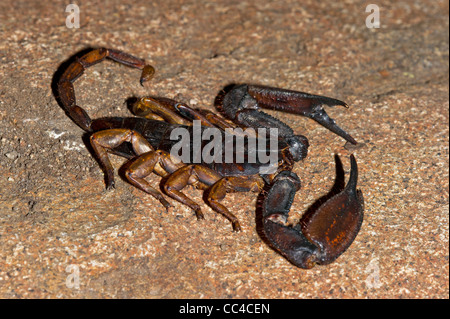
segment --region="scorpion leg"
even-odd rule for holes
[[[226,128],[221,125],[215,119],[220,117],[217,116],[217,115],[213,118],[207,114],[206,115],[203,111],[205,110],[196,110],[182,103],[178,103],[176,106],[177,111],[185,117],[189,119],[191,120],[189,121],[199,120],[203,126],[209,127],[222,128]]]
[[[176,164],[171,161],[169,153],[159,150],[156,151],[151,151],[143,154],[137,157],[126,170],[125,175],[129,182],[138,188],[147,193],[152,195],[160,201],[167,209],[171,206],[164,198],[161,193],[153,188],[144,178],[154,172],[163,177],[176,170],[182,165],[182,163]]]
[[[166,194],[178,201],[190,207],[195,213],[198,219],[203,219],[204,217],[199,205],[180,191],[188,185],[198,186],[199,184],[204,185],[212,185],[221,178],[221,175],[213,170],[201,165],[187,165],[177,170],[170,175],[164,184],[163,187]]]
[[[131,142],[134,152],[138,155],[125,170],[125,176],[130,183],[145,192],[153,196],[161,202],[167,210],[171,205],[165,199],[161,193],[150,185],[144,178],[154,172],[161,176],[167,176],[169,172],[173,172],[183,164],[174,164],[170,159],[170,154],[159,150],[155,151],[145,138],[135,131],[127,129],[110,129],[94,133],[91,137],[91,143],[99,161],[106,174],[106,183],[108,189],[114,187],[114,173],[113,168],[106,152],[115,148],[125,142]]]
[[[106,181],[107,189],[114,188],[114,171],[108,156],[107,152],[117,147],[125,142],[131,142],[134,152],[139,155],[153,150],[153,148],[147,140],[138,133],[129,129],[110,129],[93,133],[90,138],[90,141],[98,160],[106,175]]]
[[[241,227],[238,220],[236,216],[229,211],[226,207],[218,202],[223,200],[228,192],[237,191],[260,191],[264,185],[264,181],[259,175],[255,175],[250,177],[243,177],[235,176],[225,177],[221,179],[212,185],[207,196],[206,200],[210,207],[211,207],[217,212],[223,215],[232,222],[233,231],[240,231]]]
[[[155,115],[159,117],[169,123],[174,124],[189,124],[189,122],[185,119],[176,113],[176,105],[181,103],[169,99],[163,98],[143,97],[137,102],[133,105],[132,113],[138,116],[149,118],[154,118]]]
[[[358,144],[352,137],[335,123],[327,114],[323,108],[323,105],[333,106],[338,105],[348,107],[345,102],[327,97],[289,90],[261,86],[244,84],[235,87],[225,95],[222,105],[223,111],[228,118],[242,125],[252,127],[278,128],[280,136],[293,136],[294,134],[291,128],[281,121],[259,110],[260,107],[275,110],[302,115],[313,119],[325,127],[343,138],[353,144]]]
[[[150,97],[143,97],[133,105],[132,111],[135,115],[152,119],[164,120],[172,124],[180,124],[191,125],[193,120],[197,120],[201,121],[201,125],[208,127],[231,128],[234,127],[225,122],[226,121],[213,113],[204,115],[203,112],[196,110],[183,103],[171,99],[159,97],[158,98]]]
[[[168,98],[158,97],[143,97],[133,105],[132,111],[135,115],[146,118],[165,121],[172,124],[178,124],[191,125],[193,120],[200,120],[202,126],[220,128],[224,130],[227,128],[236,128],[236,126],[228,122],[220,116],[210,111],[194,109],[185,104]]]
[[[61,77],[58,82],[58,91],[61,103],[63,108],[71,119],[78,125],[86,131],[91,131],[90,124],[91,124],[91,120],[88,114],[80,107],[76,103],[73,82],[84,73],[87,68],[108,58],[125,65],[142,70],[140,81],[141,85],[145,82],[152,78],[155,71],[153,67],[145,64],[145,61],[121,51],[103,48],[99,48],[89,52],[70,64]]]
[[[159,175],[163,175],[164,177],[165,171],[158,171],[159,166],[157,166],[161,160],[161,153],[157,151],[150,151],[136,158],[126,170],[125,175],[128,181],[133,185],[143,191],[151,195],[160,201],[166,209],[172,206],[163,196],[160,192],[150,185],[145,179],[145,178],[155,171]]]
[[[263,231],[275,249],[295,265],[302,268],[312,268],[316,264],[329,264],[341,255],[352,243],[359,231],[363,220],[363,195],[357,188],[357,166],[355,158],[351,154],[351,171],[349,181],[344,189],[321,206],[311,215],[302,218],[296,226],[290,226],[286,224],[287,218],[296,192],[300,187],[300,182],[297,176],[289,171],[281,172],[275,179],[263,203]]]
[[[197,186],[198,184],[210,186],[207,192],[206,202],[217,212],[223,215],[230,220],[234,231],[240,231],[241,229],[239,222],[236,216],[229,211],[226,207],[218,202],[225,198],[227,192],[236,191],[258,191],[264,186],[264,181],[260,176],[246,177],[223,177],[213,170],[204,166],[198,165],[188,165],[179,169],[169,176],[163,187],[166,193],[171,197],[193,209],[199,219],[204,219],[203,214],[199,205],[182,193],[181,190],[188,185],[192,185]]]

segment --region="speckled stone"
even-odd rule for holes
[[[0,298],[449,298],[448,224],[449,116],[449,15],[448,1],[380,1],[380,29],[367,29],[365,2],[357,1],[270,1],[113,1],[107,6],[100,1],[76,1],[80,9],[80,29],[70,29],[65,26],[67,1],[38,2],[17,0],[0,2],[0,240]],[[214,110],[214,98],[229,83],[255,83],[326,95],[346,101],[351,107],[328,109],[329,114],[365,146],[355,150],[346,150],[344,141],[311,120],[288,114],[276,114],[296,131],[307,136],[311,144],[309,157],[293,169],[302,180],[302,190],[297,194],[291,213],[293,222],[334,184],[334,155],[339,153],[347,174],[349,169],[348,154],[355,153],[359,166],[359,186],[365,197],[365,220],[355,242],[335,263],[306,270],[296,268],[264,243],[256,228],[255,208],[258,197],[253,193],[229,194],[224,202],[241,222],[243,232],[233,233],[229,222],[202,203],[206,220],[198,221],[189,209],[176,203],[168,212],[157,202],[118,177],[115,191],[104,191],[103,174],[83,142],[83,133],[59,108],[52,91],[53,78],[61,63],[83,49],[102,46],[120,49],[148,60],[157,70],[156,77],[143,88],[138,84],[139,72],[109,61],[91,67],[75,84],[78,103],[93,117],[128,114],[126,99],[149,94],[174,98],[194,106]],[[185,192],[197,202],[203,201],[201,191],[188,188]],[[124,160],[114,156],[113,164],[118,169]],[[150,181],[156,185],[160,180],[152,175]]]

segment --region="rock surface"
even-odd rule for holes
[[[449,298],[448,228],[449,110],[449,1],[377,1],[380,11],[380,28],[366,28],[365,2],[303,1],[242,1],[110,1],[108,7],[100,1],[76,1],[80,9],[80,28],[67,28],[66,1],[37,2],[4,0],[0,4],[0,237],[0,298],[415,298]],[[190,210],[176,203],[168,213],[157,201],[118,178],[115,191],[105,191],[102,172],[83,143],[83,132],[63,113],[52,92],[52,80],[61,63],[80,51],[92,47],[116,48],[145,59],[157,69],[156,77],[143,88],[138,83],[139,72],[110,61],[93,66],[75,83],[77,99],[92,117],[128,114],[126,99],[149,94],[174,98],[194,106],[214,110],[214,98],[229,83],[256,83],[330,96],[346,101],[351,107],[328,109],[329,114],[365,146],[353,151],[358,161],[360,172],[359,185],[365,196],[365,218],[361,231],[348,251],[333,264],[304,271],[293,266],[263,242],[257,232],[255,222],[256,194],[229,194],[224,202],[240,219],[243,232],[233,233],[229,222],[202,203],[206,219],[199,222]],[[287,114],[277,114],[295,130],[307,136],[311,144],[309,156],[295,167],[304,187],[297,195],[292,210],[293,222],[334,184],[334,154],[340,155],[347,174],[349,169],[348,152],[344,141],[311,120]],[[187,189],[186,193],[198,202],[202,199],[200,190]],[[114,167],[119,168],[124,160],[114,156]],[[152,183],[157,184],[160,179],[151,176]]]

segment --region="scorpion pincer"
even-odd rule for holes
[[[292,170],[294,163],[306,158],[309,144],[305,136],[295,134],[288,125],[262,111],[263,108],[297,114],[313,119],[352,144],[358,143],[328,116],[322,106],[347,106],[345,102],[327,97],[277,88],[244,84],[236,85],[223,96],[220,107],[225,118],[209,111],[191,108],[185,104],[161,97],[144,97],[137,101],[133,109],[136,117],[108,117],[93,119],[76,103],[73,83],[87,68],[108,58],[119,63],[142,70],[140,81],[142,84],[152,78],[155,69],[143,60],[117,50],[101,48],[92,50],[78,58],[67,67],[57,82],[59,103],[69,117],[90,135],[91,145],[104,172],[107,188],[114,188],[114,171],[108,156],[109,152],[129,159],[124,174],[129,183],[159,200],[166,209],[171,206],[161,191],[151,185],[145,178],[153,173],[163,177],[162,188],[166,195],[191,208],[199,219],[204,218],[201,207],[181,191],[189,184],[205,191],[205,201],[214,210],[229,219],[235,232],[241,229],[239,219],[221,203],[228,192],[265,191],[262,207],[262,222],[264,236],[273,248],[296,266],[308,269],[317,264],[329,264],[341,255],[352,243],[359,231],[363,220],[363,195],[357,188],[358,171],[355,156],[350,156],[351,167],[349,180],[339,193],[329,199],[311,214],[305,214],[296,225],[290,225],[287,221],[295,194],[300,188],[300,179]],[[223,134],[230,128],[278,129],[277,159],[275,171],[264,173],[259,169],[265,164],[260,162],[227,163],[221,160],[195,162],[191,157],[182,160],[174,158],[171,151],[178,140],[171,139],[171,133],[178,128],[183,128],[192,133],[194,121],[200,121],[202,131],[213,127]],[[249,149],[247,145],[244,152],[248,155]]]

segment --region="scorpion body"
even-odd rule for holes
[[[317,264],[327,264],[332,262],[350,246],[360,229],[363,218],[363,195],[357,188],[357,166],[355,158],[351,155],[351,172],[347,185],[314,212],[303,217],[297,225],[287,225],[287,219],[295,194],[300,188],[300,179],[292,171],[294,164],[306,157],[309,144],[307,138],[302,135],[296,135],[288,125],[260,110],[264,108],[302,115],[313,119],[352,144],[358,143],[324,112],[323,105],[341,105],[347,107],[344,102],[327,97],[289,90],[244,84],[235,86],[224,95],[220,108],[227,119],[208,111],[191,108],[185,104],[165,98],[143,97],[133,106],[133,112],[140,117],[109,117],[92,120],[89,116],[76,102],[73,83],[87,68],[108,58],[125,65],[142,70],[141,85],[153,76],[154,69],[143,60],[120,51],[102,48],[90,51],[69,65],[57,83],[60,104],[70,118],[90,135],[90,142],[97,158],[104,171],[107,188],[114,188],[114,171],[107,154],[113,153],[130,159],[125,171],[125,178],[133,185],[156,198],[168,209],[171,205],[160,191],[153,187],[145,178],[153,173],[164,177],[162,188],[166,195],[190,207],[199,219],[204,218],[200,206],[181,191],[189,184],[205,191],[205,200],[210,207],[230,220],[234,231],[241,230],[239,220],[221,202],[228,192],[261,191],[268,187],[262,205],[263,231],[271,246],[295,265],[302,268],[310,268]],[[270,148],[270,139],[263,140],[269,153],[278,155],[272,171],[263,173],[261,169],[265,164],[260,161],[226,162],[222,156],[212,161],[194,161],[195,153],[206,151],[207,139],[197,148],[191,143],[186,146],[191,156],[182,160],[175,158],[172,151],[179,141],[172,136],[176,129],[183,129],[191,135],[195,134],[195,120],[200,122],[200,134],[213,127],[221,138],[222,147],[227,147],[223,143],[227,130],[236,128],[277,129],[277,149]],[[233,153],[240,151],[247,160],[253,150],[248,142],[251,137],[245,136],[243,150],[234,149]]]
[[[180,139],[177,139],[171,136],[174,130],[182,128],[192,136],[195,134],[192,126],[179,124],[172,124],[162,121],[138,117],[110,117],[106,118],[95,119],[91,123],[91,130],[98,131],[114,129],[128,129],[137,132],[149,142],[153,148],[167,153],[171,153],[173,147],[180,143]],[[218,172],[222,177],[229,176],[247,176],[257,174],[262,166],[266,164],[259,161],[259,157],[255,157],[256,161],[252,162],[245,161],[239,164],[229,165],[223,155],[216,161],[214,160],[205,162],[203,157],[200,157],[200,164]],[[109,150],[109,152],[130,159],[137,156],[129,144],[121,144],[119,147]],[[278,150],[269,148],[271,140],[263,139],[259,143],[266,143],[268,147],[264,152],[277,152],[277,158],[287,160],[287,154],[283,159],[281,152],[290,146],[282,141],[277,141]],[[243,146],[242,158],[249,158],[248,152],[253,152],[252,147],[254,145],[249,145],[249,140],[252,136],[242,136]],[[195,154],[191,137],[190,140],[189,151],[190,157],[182,163],[187,165],[195,162],[193,157]],[[222,144],[219,149],[226,149],[224,143],[226,139],[224,131],[219,130],[220,136],[218,139]],[[203,153],[207,144],[212,141],[205,139],[198,149],[199,153]],[[277,166],[284,167],[281,165],[293,165],[293,161],[291,158],[287,163],[279,162]],[[203,136],[203,132],[209,127],[201,126],[198,134]],[[237,142],[233,139],[234,144]],[[167,173],[173,173],[172,171]]]

